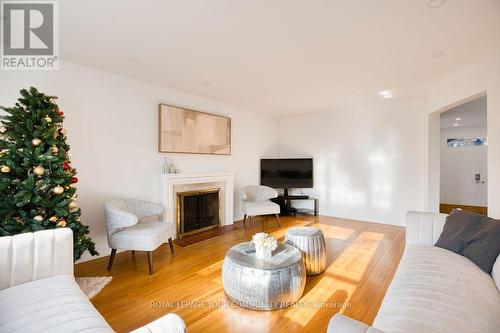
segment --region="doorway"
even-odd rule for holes
[[[439,209],[441,213],[450,213],[455,207],[487,216],[487,97],[483,96],[460,105],[440,114],[440,204]]]

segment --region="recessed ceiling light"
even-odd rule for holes
[[[454,123],[454,124],[452,125],[456,127],[460,125],[458,123]]]
[[[444,52],[440,51],[436,51],[438,52],[431,53],[430,56],[434,58],[440,57],[444,55]]]
[[[202,82],[201,85],[208,87],[212,85],[210,82]]]
[[[393,93],[389,90],[383,90],[385,91],[380,91],[378,94],[381,98],[386,99],[391,98],[393,97]]]
[[[137,58],[133,57],[128,57],[127,60],[128,62],[133,63],[138,63],[139,61]]]
[[[459,117],[458,117],[454,120],[459,121],[463,118]]]
[[[430,0],[427,4],[427,8],[432,9],[434,9],[440,7],[446,3],[446,0]]]

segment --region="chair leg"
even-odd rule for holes
[[[279,214],[275,214],[277,223],[280,228],[281,226],[279,218]]]
[[[173,240],[171,236],[168,240],[168,242],[172,255],[174,252]]]
[[[246,228],[246,224],[247,216],[248,215],[244,214],[243,225],[244,228]]]
[[[133,255],[135,255],[135,250],[132,250],[131,253]]]
[[[149,272],[150,276],[153,272],[153,266],[152,255],[152,251],[147,251],[148,262]]]
[[[117,250],[116,249],[112,249],[111,252],[108,265],[107,270],[110,271],[112,267],[115,256]]]

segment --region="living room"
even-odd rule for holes
[[[500,248],[500,128],[500,2],[496,0],[358,1],[269,2],[217,1],[208,2],[150,1],[136,2],[67,0],[59,2],[45,1],[46,8],[29,1],[2,1],[2,60],[0,72],[1,138],[0,237],[0,332],[79,331],[218,332],[499,332]],[[485,101],[487,120],[487,218],[464,209],[441,215],[441,148],[440,116],[447,111],[475,100]],[[206,211],[218,211],[214,219],[193,229],[180,223],[201,209],[190,209],[193,196],[217,199],[214,207],[205,205]],[[149,225],[157,227],[142,231],[140,245],[123,236],[129,227]],[[36,53],[50,34],[50,52]],[[270,253],[257,253],[262,242],[274,248]],[[56,293],[59,282],[72,294]],[[464,181],[476,182],[473,171]],[[473,144],[459,149],[481,149]]]

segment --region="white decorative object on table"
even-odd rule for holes
[[[252,239],[252,243],[255,245],[256,255],[259,258],[272,258],[272,252],[278,247],[278,243],[276,239],[268,234],[263,232],[260,232],[253,235]]]

